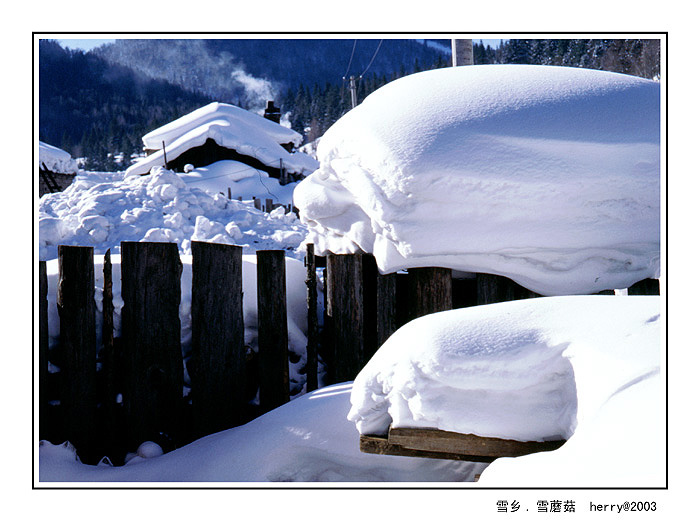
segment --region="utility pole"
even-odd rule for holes
[[[352,108],[355,108],[357,105],[357,89],[354,76],[350,76],[349,81],[350,81],[351,103]]]
[[[473,65],[473,46],[472,39],[452,39],[452,66]]]

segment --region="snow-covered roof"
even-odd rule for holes
[[[153,166],[164,166],[164,157],[162,147],[165,142],[165,154],[168,160],[173,160],[189,149],[202,145],[210,138],[223,147],[233,149],[240,153],[257,159],[269,166],[279,168],[281,161],[287,171],[298,173],[312,173],[319,165],[312,157],[299,153],[290,153],[280,145],[292,142],[295,146],[302,143],[302,136],[293,130],[282,126],[261,116],[232,105],[214,102],[147,134],[143,138],[145,149],[158,150],[127,169],[127,175],[140,175],[148,173]]]
[[[39,167],[57,173],[65,173],[72,174],[78,172],[78,165],[68,152],[56,147],[40,141],[39,144]]]
[[[374,254],[382,273],[418,266],[439,266],[466,271],[505,275],[531,290],[547,295],[586,293],[626,287],[639,280],[659,276],[660,242],[660,85],[655,82],[626,75],[586,69],[525,65],[485,65],[439,69],[407,76],[376,91],[328,130],[318,145],[319,170],[300,183],[293,197],[318,252],[350,253],[360,250]]]
[[[213,102],[144,135],[142,139],[146,149],[161,149],[163,140],[168,145],[195,128],[214,122],[221,125],[239,125],[244,130],[255,129],[256,132],[262,132],[279,144],[293,143],[296,147],[301,144],[303,137],[297,132],[254,113],[233,105],[217,102]]]

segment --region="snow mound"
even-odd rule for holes
[[[121,241],[177,242],[181,254],[191,254],[191,241],[215,242],[242,246],[247,254],[262,249],[285,249],[289,256],[301,258],[296,250],[308,231],[293,214],[286,214],[284,208],[278,208],[269,214],[256,209],[251,201],[230,200],[221,193],[210,193],[196,187],[194,172],[184,179],[176,173],[157,167],[150,176],[115,176],[109,181],[105,175],[79,175],[70,187],[63,192],[45,195],[39,203],[39,259],[46,260],[56,258],[58,244],[69,245],[94,246],[96,255],[110,249],[112,253],[119,253]],[[256,177],[257,189],[269,194],[267,187],[274,193],[280,193],[280,184],[275,180]],[[232,180],[233,195],[242,194],[251,184],[252,178],[248,178],[246,186],[240,186]]]
[[[538,441],[570,438],[580,425],[586,424],[611,397],[634,386],[660,369],[659,297],[593,296],[574,296],[532,299],[447,311],[419,318],[402,327],[381,347],[355,379],[348,417],[362,434],[384,434],[389,426],[429,428],[525,441]],[[647,413],[663,423],[663,413],[649,408]]]
[[[604,71],[528,65],[484,65],[433,70],[401,78],[374,92],[327,131],[318,145],[319,170],[300,183],[293,197],[318,252],[352,253],[361,250],[374,255],[383,273],[419,266],[440,266],[464,271],[501,274],[542,295],[593,293],[606,289],[625,288],[642,279],[659,277],[660,247],[660,88],[657,82]]]
[[[402,458],[361,453],[358,449],[357,433],[344,416],[348,407],[350,383],[327,387],[305,395],[262,416],[245,425],[202,438],[186,446],[161,456],[139,460],[137,464],[118,467],[81,465],[71,447],[42,442],[39,451],[39,479],[43,482],[59,481],[90,482],[360,482],[473,481],[475,473],[480,473],[486,464],[413,458]]]
[[[281,145],[289,143],[299,146],[303,138],[297,132],[236,106],[214,102],[145,135],[143,141],[146,149],[157,150],[126,169],[126,176],[147,174],[154,166],[161,166],[165,163],[164,158],[163,143],[165,143],[165,156],[172,161],[189,149],[203,145],[210,138],[223,147],[233,149],[241,154],[255,158],[268,165],[278,168],[282,165],[289,172],[304,174],[310,173],[317,168],[318,162],[306,154],[289,152]]]
[[[39,167],[56,173],[61,173],[72,174],[78,172],[78,166],[75,160],[71,157],[69,153],[61,149],[40,141],[39,144]]]
[[[185,173],[178,173],[179,177],[190,187],[206,191],[213,195],[218,194],[227,195],[230,188],[233,199],[240,195],[248,200],[253,196],[262,200],[271,199],[276,203],[286,205],[292,204],[292,195],[297,183],[281,185],[277,179],[272,178],[265,172],[233,160],[222,160],[203,167],[194,168],[190,171]]]

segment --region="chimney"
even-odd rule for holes
[[[273,101],[267,101],[267,105],[264,112],[264,117],[269,120],[273,121],[279,124],[280,123],[281,115],[280,108],[275,106]]]

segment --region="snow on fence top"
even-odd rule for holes
[[[235,106],[223,103],[213,102],[157,129],[143,136],[144,147],[155,152],[139,161],[127,169],[126,175],[142,175],[148,173],[152,167],[164,165],[163,143],[165,143],[165,155],[170,162],[189,149],[202,145],[210,138],[222,147],[233,149],[240,153],[257,159],[269,166],[280,167],[280,160],[288,172],[302,173],[311,172],[317,168],[318,163],[308,155],[299,153],[290,153],[282,146],[291,142],[295,147],[301,144],[303,137],[292,129],[284,127],[263,117]]]
[[[349,253],[361,250],[374,254],[383,273],[419,266],[436,266],[508,276],[525,287],[544,295],[593,293],[606,289],[624,288],[642,279],[659,276],[660,240],[660,88],[657,82],[614,73],[574,68],[521,65],[488,65],[440,69],[406,76],[376,91],[327,131],[318,146],[319,170],[298,185],[293,199],[310,231],[309,238],[320,252]]]
[[[354,381],[348,418],[361,434],[385,434],[389,426],[428,428],[524,441],[570,438],[579,427],[590,423],[612,397],[622,392],[635,393],[636,385],[659,374],[660,366],[660,297],[604,297],[586,295],[523,300],[435,313],[415,320],[402,327],[380,348]],[[662,388],[659,381],[655,400],[637,403],[653,421],[663,425]]]
[[[68,152],[48,144],[40,141],[39,144],[39,167],[56,173],[68,173],[72,174],[78,172],[78,167],[76,162]]]

